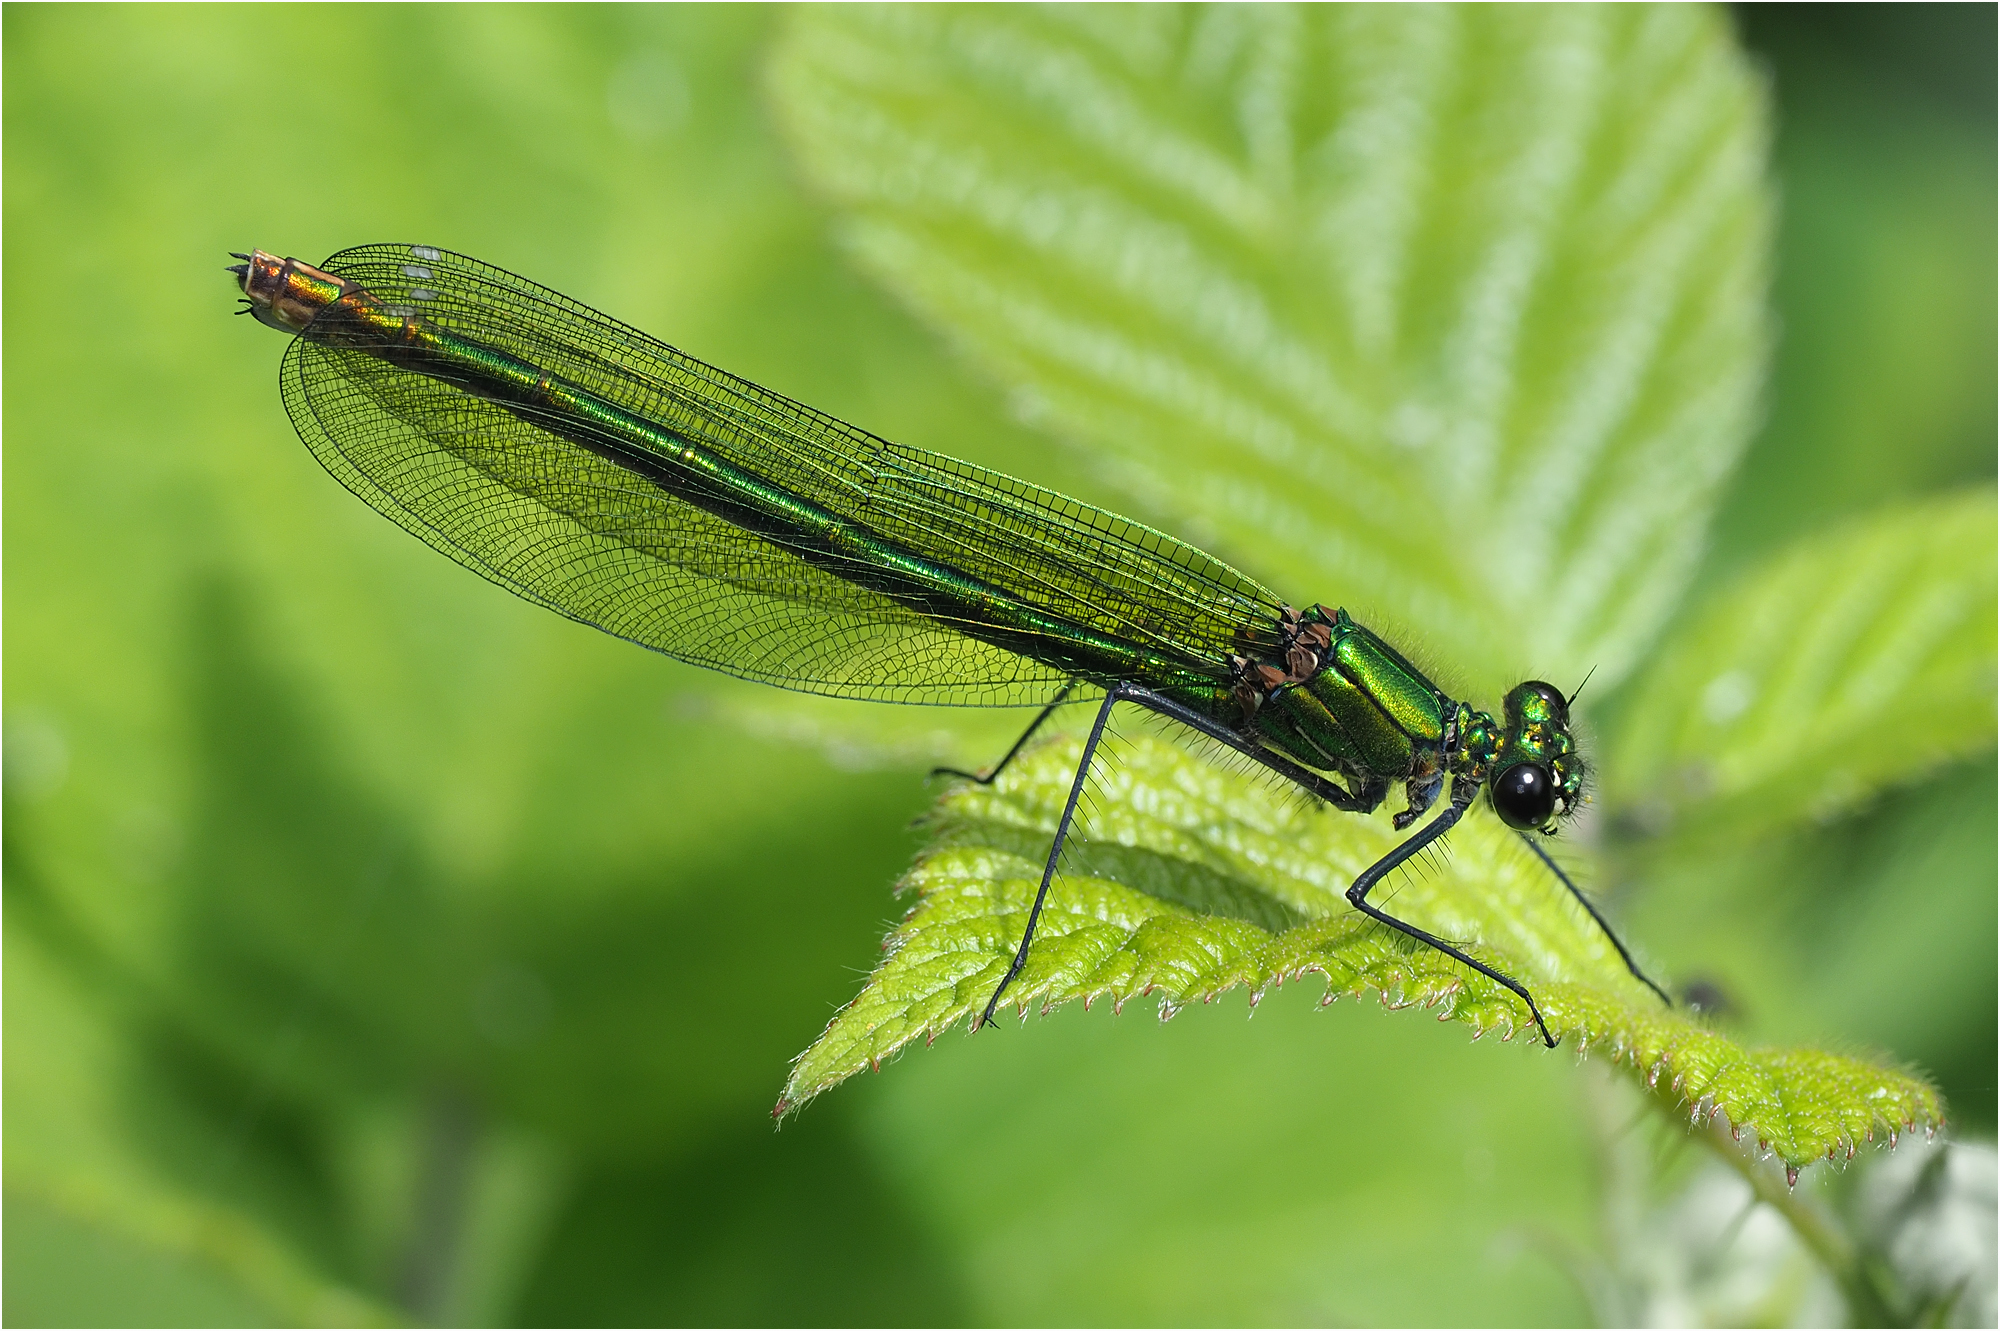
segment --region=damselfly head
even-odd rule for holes
[[[1585,768],[1570,730],[1568,701],[1560,690],[1543,681],[1527,681],[1510,690],[1503,703],[1504,730],[1489,780],[1489,792],[1494,809],[1505,823],[1518,830],[1538,829],[1552,835],[1559,819],[1573,814],[1581,803]]]

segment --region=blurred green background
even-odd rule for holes
[[[311,259],[360,241],[414,239],[469,252],[589,301],[719,364],[866,426],[1137,511],[843,262],[769,123],[760,77],[776,8],[9,8],[6,12],[6,1320],[15,1323],[244,1323],[366,1319],[514,1323],[1571,1322],[1588,1309],[1549,1249],[1592,1241],[1602,1204],[1577,1071],[1470,1046],[1456,1027],[1276,994],[1247,1028],[1233,1002],[1173,1022],[1081,1012],[920,1052],[832,1094],[775,1134],[766,1115],[784,1074],[875,956],[936,760],[990,757],[1019,719],[802,704],[650,656],[519,602],[429,552],[339,490],[295,441],[274,389],[281,339],[229,311],[225,251],[258,246]],[[1995,433],[1994,10],[1971,7],[1744,10],[1738,25],[1774,79],[1781,214],[1774,299],[1782,331],[1765,424],[1723,505],[1701,583],[1880,500],[1992,477]],[[1679,975],[1704,965],[1737,994],[1747,1035],[1885,1048],[1936,1073],[1963,1132],[1992,1134],[1995,1083],[1994,774],[1986,757],[1738,867],[1795,886],[1740,894],[1724,879],[1658,884],[1624,904],[1634,932]],[[1907,939],[1912,970],[1856,977],[1837,963],[1853,937]]]

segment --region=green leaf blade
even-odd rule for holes
[[[1786,547],[1722,591],[1685,629],[1673,635],[1640,683],[1606,758],[1607,800],[1645,828],[1710,825],[1743,834],[1839,813],[1889,785],[1910,781],[1945,763],[1992,748],[1995,730],[1995,498],[1991,488],[1974,489],[1895,506]]]
[[[1716,15],[1688,9],[1518,11],[1226,8],[1170,13],[835,9],[802,13],[774,61],[775,102],[809,176],[843,208],[843,236],[864,265],[1015,393],[1022,409],[1089,447],[1160,519],[1253,559],[1253,572],[1299,581],[1287,595],[1383,607],[1421,625],[1441,654],[1496,689],[1524,651],[1542,672],[1621,674],[1671,608],[1688,575],[1715,491],[1746,439],[1767,336],[1761,310],[1767,225],[1761,94]]]
[[[1103,778],[1117,798],[1102,800],[1052,888],[1027,965],[1006,994],[1012,1012],[1156,997],[1163,1017],[1241,987],[1254,997],[1312,974],[1321,977],[1324,1002],[1374,991],[1387,1006],[1413,1006],[1538,1049],[1530,1015],[1509,990],[1351,911],[1342,894],[1353,875],[1399,838],[1386,817],[1359,818],[1274,797],[1268,780],[1199,763],[1163,740],[1129,741]],[[1516,837],[1479,808],[1454,832],[1450,856],[1391,877],[1376,898],[1399,916],[1453,939],[1530,986],[1557,1038],[1608,1054],[1695,1118],[1718,1114],[1794,1166],[1853,1148],[1872,1137],[1942,1122],[1942,1103],[1923,1080],[1844,1055],[1744,1048],[1679,1011],[1668,1011],[1626,971],[1609,942]],[[1025,756],[991,787],[961,787],[940,801],[934,847],[903,882],[918,898],[864,989],[796,1063],[776,1111],[781,1117],[840,1081],[978,1017],[1016,949],[1081,746],[1058,739]]]

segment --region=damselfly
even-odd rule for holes
[[[1561,690],[1534,680],[1508,691],[1499,718],[1446,696],[1393,647],[1338,608],[1295,609],[1231,566],[1160,532],[1064,495],[941,455],[896,445],[717,369],[553,291],[463,256],[427,246],[371,245],[339,252],[319,267],[257,251],[234,266],[250,314],[293,337],[281,367],[281,396],[298,433],[325,468],[367,503],[441,552],[530,601],[681,660],[809,693],[919,703],[1042,707],[994,771],[971,779],[990,783],[1059,705],[1089,691],[1102,694],[1019,945],[980,1018],[984,1025],[1023,966],[1113,706],[1128,702],[1181,723],[1342,811],[1373,812],[1399,783],[1408,801],[1393,823],[1406,831],[1451,787],[1441,812],[1353,880],[1351,906],[1512,990],[1555,1045],[1529,989],[1456,945],[1380,909],[1368,896],[1383,877],[1452,829],[1482,790],[1603,929],[1632,973],[1659,993],[1597,911],[1528,832],[1552,835],[1580,801],[1585,773]]]

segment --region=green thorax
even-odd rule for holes
[[[1353,789],[1381,794],[1395,781],[1410,785],[1413,808],[1427,805],[1445,776],[1478,783],[1518,765],[1533,764],[1547,771],[1559,814],[1573,811],[1582,796],[1583,766],[1568,728],[1567,704],[1558,691],[1537,681],[1521,684],[1506,695],[1502,720],[1447,696],[1390,644],[1340,610],[1317,605],[1302,613],[1286,609],[1276,659],[1259,662],[1240,657],[1230,662],[1237,682],[1232,696],[1248,727],[1268,746],[1314,769],[1343,774]]]
[[[1251,706],[1253,727],[1267,744],[1311,767],[1380,783],[1419,778],[1462,767],[1483,766],[1497,749],[1499,730],[1491,717],[1449,698],[1387,641],[1355,621],[1345,610],[1316,606],[1288,617],[1283,629],[1286,646],[1281,663],[1252,666],[1237,698]]]
[[[1283,648],[1276,662],[1238,662],[1236,698],[1257,734],[1269,746],[1310,767],[1369,781],[1396,781],[1441,768],[1457,734],[1460,705],[1445,697],[1425,676],[1379,636],[1353,621],[1346,611],[1317,606],[1302,613],[1288,611],[1282,629]]]

